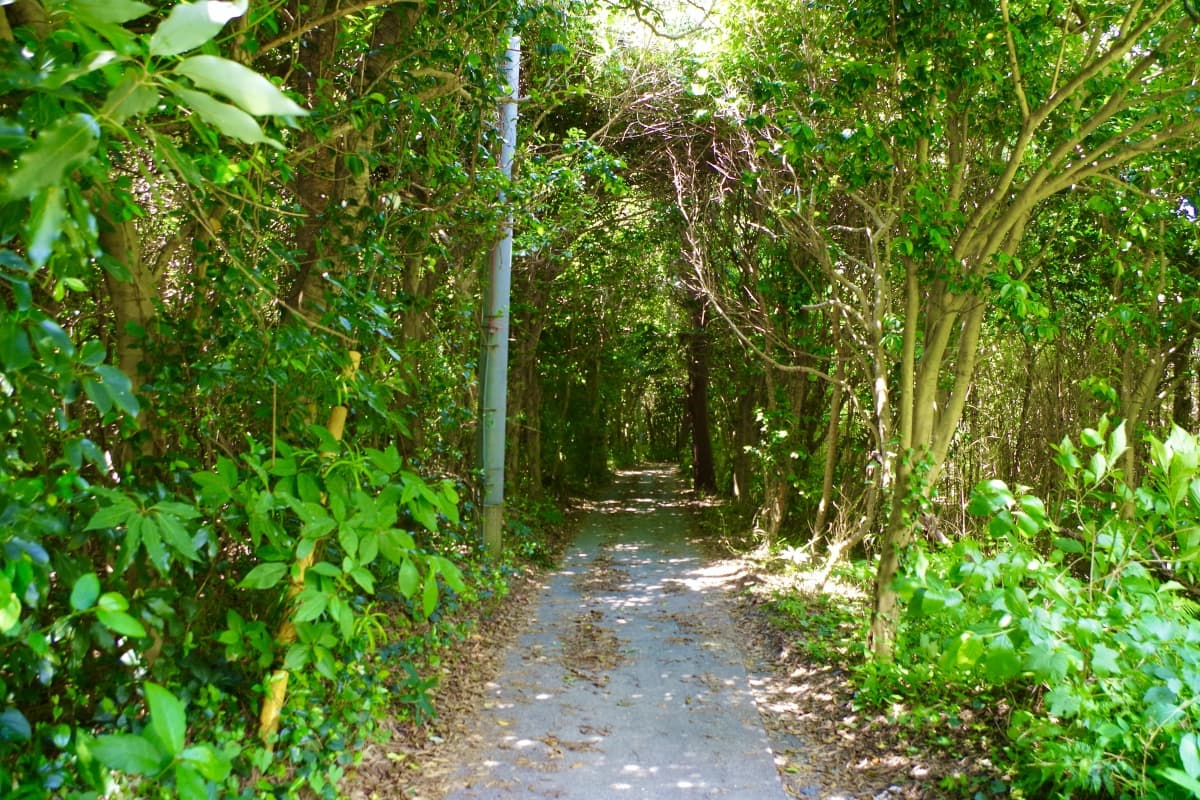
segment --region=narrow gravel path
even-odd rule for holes
[[[724,588],[732,576],[706,563],[692,543],[682,484],[668,468],[623,473],[610,493],[584,522],[559,571],[553,574],[525,632],[510,651],[469,736],[474,744],[455,776],[448,799],[541,798],[592,800],[614,798],[782,800],[785,796],[765,733],[751,695],[746,657],[730,619]]]

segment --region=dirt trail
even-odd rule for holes
[[[611,493],[584,522],[560,569],[552,575],[525,632],[510,650],[470,731],[471,746],[452,783],[449,800],[481,800],[485,798],[547,798],[593,800],[608,798],[738,798],[762,800],[785,797],[765,732],[752,698],[746,657],[731,619],[724,587],[733,580],[728,567],[708,566],[692,542],[681,482],[666,468],[623,473]]]

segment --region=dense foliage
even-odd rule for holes
[[[865,674],[918,692],[931,681],[982,693],[1012,709],[1009,757],[1041,792],[1122,795],[1187,793],[1200,787],[1195,684],[1197,340],[1198,25],[1186,2],[809,3],[739,0],[701,18],[680,4],[318,2],[17,0],[0,9],[0,790],[23,796],[332,794],[380,715],[428,716],[429,665],[479,605],[504,592],[506,565],[484,561],[475,531],[478,377],[484,262],[510,210],[516,218],[507,468],[517,514],[507,527],[511,554],[545,562],[536,522],[544,497],[605,480],[614,467],[652,458],[685,463],[698,492],[731,496],[764,542],[831,566],[849,553],[870,565],[874,598]],[[524,37],[518,154],[511,182],[496,167],[500,57],[510,29]]]

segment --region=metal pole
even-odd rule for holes
[[[482,530],[485,549],[490,558],[498,558],[502,550],[505,444],[507,401],[507,374],[513,221],[512,211],[507,209],[504,227],[504,236],[491,252],[485,319],[486,339],[482,372],[482,461],[484,484]],[[508,91],[500,105],[500,129],[502,140],[499,166],[504,175],[510,179],[516,142],[520,46],[520,37],[511,34],[505,55],[504,70]],[[506,197],[502,191],[498,202],[505,205]]]

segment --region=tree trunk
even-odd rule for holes
[[[696,298],[691,304],[693,329],[687,336],[688,362],[688,417],[690,421],[693,459],[693,488],[699,494],[716,494],[717,488],[708,404],[708,393],[710,372],[711,344],[708,337],[706,311],[702,301]]]

